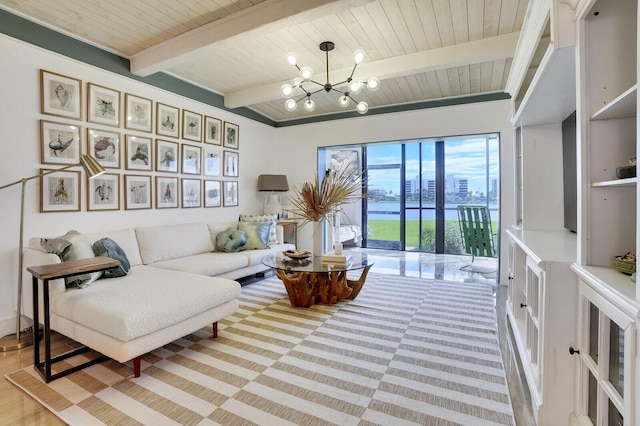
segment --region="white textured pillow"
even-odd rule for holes
[[[271,224],[269,231],[269,239],[268,244],[278,244],[277,234],[276,230],[277,222],[277,214],[253,215],[248,215],[240,214],[240,222],[253,222],[266,223],[270,222]]]
[[[54,238],[41,238],[41,248],[48,253],[53,253],[59,256],[62,262],[66,262],[70,261],[95,257],[90,240],[84,235],[74,230],[72,230],[62,236]],[[75,287],[82,288],[87,286],[102,276],[102,272],[86,273],[65,278],[65,283],[67,288],[73,288]]]

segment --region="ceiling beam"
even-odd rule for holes
[[[130,71],[139,76],[147,76],[185,62],[197,56],[199,52],[225,41],[239,42],[239,38],[253,37],[268,33],[276,24],[293,25],[332,13],[369,2],[374,0],[266,0],[261,3],[194,29],[146,49],[133,55],[130,59]]]
[[[508,34],[435,49],[408,54],[366,63],[359,65],[354,76],[356,78],[366,78],[370,76],[375,76],[382,80],[414,74],[439,70],[513,57],[520,33],[514,32]],[[224,103],[226,108],[236,108],[281,99],[280,88],[283,83],[291,83],[290,79],[231,93],[224,94]],[[351,74],[352,67],[331,71],[330,78],[332,82],[344,81]],[[292,68],[292,78],[296,76]]]

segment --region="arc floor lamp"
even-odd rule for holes
[[[33,342],[32,333],[21,333],[22,280],[23,268],[23,239],[25,188],[28,181],[77,166],[82,165],[88,179],[92,179],[104,173],[105,170],[92,155],[84,154],[80,158],[80,163],[73,164],[54,170],[50,170],[0,186],[0,190],[19,184],[21,184],[20,218],[19,233],[18,272],[18,284],[16,330],[15,335],[11,334],[0,339],[0,352],[6,352],[15,350],[30,346]],[[38,325],[34,323],[34,329],[37,329]]]

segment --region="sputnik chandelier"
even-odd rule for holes
[[[286,98],[285,105],[286,111],[294,111],[297,107],[298,102],[307,99],[303,104],[305,111],[310,112],[314,111],[315,107],[315,103],[311,98],[312,95],[323,90],[327,92],[335,91],[343,95],[339,97],[338,102],[341,107],[346,108],[352,100],[356,105],[356,110],[361,114],[365,114],[369,107],[367,103],[363,101],[358,102],[351,96],[359,94],[362,89],[366,86],[369,90],[374,91],[378,89],[381,81],[375,77],[370,77],[366,82],[362,80],[352,78],[359,63],[364,59],[364,52],[361,50],[356,51],[354,55],[355,64],[350,75],[346,80],[333,84],[329,83],[329,66],[328,53],[335,48],[335,43],[328,41],[320,43],[319,47],[326,55],[326,83],[323,84],[313,80],[313,70],[307,66],[300,68],[297,63],[297,59],[294,53],[287,54],[287,60],[289,64],[296,67],[300,72],[300,76],[293,79],[292,84],[283,84],[280,90],[282,95]],[[308,90],[303,86],[307,83],[312,83],[321,87],[314,91]],[[304,92],[303,96],[297,99],[292,97],[296,88],[300,88]],[[339,90],[337,87],[347,83],[347,86]]]

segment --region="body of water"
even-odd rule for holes
[[[368,219],[373,220],[399,220],[400,214],[400,202],[376,202],[368,204],[369,212],[376,212],[374,213],[368,213]],[[407,203],[406,207],[410,208],[413,207],[415,208],[406,210],[406,220],[418,220],[420,217],[420,211],[417,203]],[[447,204],[445,207],[445,220],[458,220],[457,204]],[[425,207],[423,204],[422,215],[422,220],[435,220],[435,205]],[[492,220],[497,220],[498,213],[496,208],[490,212]]]

